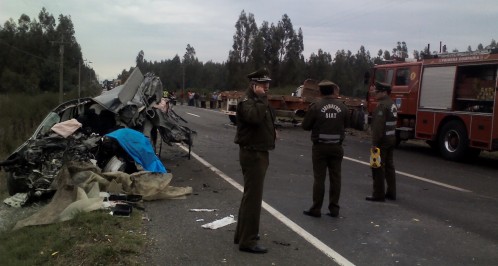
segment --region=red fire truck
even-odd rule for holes
[[[398,142],[410,139],[417,139],[426,140],[430,146],[440,151],[441,155],[446,159],[459,161],[469,157],[477,157],[482,150],[491,151],[498,151],[498,95],[497,91],[498,49],[475,52],[436,54],[418,61],[408,62],[395,62],[373,66],[373,73],[368,80],[369,87],[367,108],[370,115],[377,105],[374,95],[374,81],[390,84],[392,89],[391,96],[398,108],[396,134]]]

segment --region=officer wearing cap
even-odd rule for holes
[[[269,150],[275,149],[275,142],[276,134],[274,125],[275,115],[268,103],[267,95],[271,79],[266,69],[261,69],[248,75],[249,81],[249,86],[245,98],[238,103],[236,116],[237,118],[237,130],[234,142],[239,145],[239,159],[242,170],[244,182],[244,190],[239,210],[237,225],[234,238],[234,243],[239,245],[239,250],[252,253],[266,253],[268,249],[258,244],[259,236],[259,228],[263,191],[264,180],[269,163]]]
[[[318,84],[322,97],[318,102],[311,104],[302,123],[303,130],[311,130],[312,152],[312,158],[314,179],[313,186],[313,203],[311,207],[303,212],[306,215],[314,217],[321,217],[321,212],[325,191],[325,187],[326,173],[328,168],[330,181],[329,192],[328,215],[332,217],[338,217],[340,208],[338,204],[341,190],[341,166],[344,153],[342,143],[345,137],[345,128],[348,123],[349,115],[349,111],[346,105],[339,98],[339,94],[340,88],[334,83],[325,79]]]
[[[397,108],[390,96],[391,88],[389,84],[375,82],[375,97],[378,102],[377,107],[372,114],[372,121],[371,125],[372,133],[372,148],[379,148],[380,152],[381,164],[379,168],[372,168],[373,186],[373,191],[372,195],[365,198],[369,201],[385,201],[385,199],[392,200],[396,200],[396,190],[395,171],[393,157],[393,153],[396,142],[396,136],[395,132],[397,120]],[[385,188],[385,182],[387,185],[387,191]]]

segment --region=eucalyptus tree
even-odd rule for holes
[[[326,73],[331,74],[332,72],[332,57],[330,53],[326,52],[319,48],[316,55],[314,52],[311,54],[309,59],[306,63],[305,78],[309,78],[317,80],[328,79],[332,78],[330,76],[326,76]]]
[[[255,43],[255,39],[258,34],[258,30],[253,13],[246,14],[243,9],[235,25],[235,34],[233,37],[233,41],[232,50],[229,51],[228,65],[229,77],[228,83],[235,88],[239,88],[243,87],[245,74],[251,71],[250,66],[248,62],[252,61],[251,55],[253,55],[252,50]]]

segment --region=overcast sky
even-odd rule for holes
[[[259,27],[263,21],[276,24],[285,13],[290,18],[295,30],[302,29],[304,38],[304,55],[306,59],[320,49],[333,55],[343,49],[356,53],[362,44],[374,57],[380,49],[392,51],[398,41],[405,41],[411,58],[414,50],[422,51],[429,43],[432,51],[439,50],[440,40],[450,50],[466,51],[468,46],[475,50],[478,44],[488,45],[492,39],[498,40],[498,0],[312,0],[305,1],[285,0],[178,0],[174,1],[160,0],[0,0],[0,20],[2,24],[10,18],[16,22],[23,13],[36,20],[43,6],[56,20],[60,14],[71,17],[75,29],[77,42],[81,45],[83,57],[92,62],[90,66],[95,70],[100,80],[115,78],[123,70],[134,66],[137,54],[142,49],[146,61],[158,61],[171,59],[176,55],[182,57],[188,44],[195,48],[197,58],[203,62],[225,62],[233,42],[236,22],[242,10],[253,14]]]

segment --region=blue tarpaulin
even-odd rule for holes
[[[156,155],[153,149],[152,145],[150,141],[146,136],[139,132],[135,130],[127,128],[123,128],[112,132],[106,135],[107,136],[116,139],[122,148],[139,164],[147,171],[161,173],[166,173],[166,169],[160,160]]]

